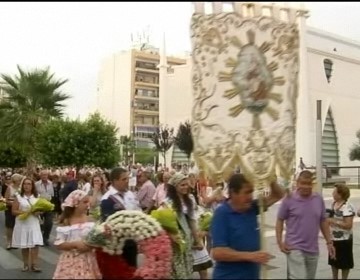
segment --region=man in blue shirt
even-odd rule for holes
[[[268,262],[270,258],[270,254],[266,252],[260,251],[260,229],[257,220],[257,216],[259,213],[258,201],[253,199],[254,186],[241,174],[235,174],[230,178],[228,186],[229,194],[229,199],[221,205],[215,211],[211,227],[212,245],[212,253],[213,257],[216,262],[213,274],[213,279],[260,279],[260,265]],[[271,191],[270,195],[264,198],[264,204],[265,208],[270,206],[282,198],[284,193],[280,186],[276,183],[272,183],[270,187]]]

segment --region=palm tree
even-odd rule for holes
[[[35,166],[36,152],[35,143],[36,145],[35,137],[40,125],[52,118],[57,118],[62,116],[65,105],[60,103],[71,97],[63,93],[58,89],[67,82],[67,79],[61,80],[56,80],[50,72],[49,68],[41,69],[36,69],[27,72],[17,65],[18,74],[13,76],[2,74],[1,77],[3,81],[0,84],[0,88],[5,94],[0,103],[0,128],[4,140],[15,145],[21,149],[27,160],[27,164],[28,172],[31,172]]]

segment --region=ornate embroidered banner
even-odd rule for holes
[[[192,130],[194,141],[194,157],[199,167],[216,180],[220,181],[227,178],[238,164],[242,173],[260,189],[268,185],[276,173],[285,179],[289,179],[293,171],[295,151],[296,104],[298,90],[299,44],[298,32],[296,23],[285,22],[273,17],[260,16],[245,17],[235,12],[230,13],[206,14],[193,13],[191,25],[193,57],[193,97]]]

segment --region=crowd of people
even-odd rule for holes
[[[173,279],[191,279],[195,271],[201,279],[209,279],[209,269],[214,266],[212,279],[260,279],[260,265],[267,263],[272,256],[267,252],[261,251],[258,218],[260,201],[254,198],[254,186],[237,170],[224,182],[214,182],[193,164],[188,165],[175,165],[170,168],[160,167],[156,173],[153,166],[132,165],[114,168],[110,171],[96,168],[81,169],[77,172],[72,168],[62,169],[40,170],[31,178],[23,175],[21,170],[5,170],[1,175],[1,196],[6,202],[5,221],[7,244],[6,250],[21,249],[24,264],[22,271],[41,272],[38,256],[40,246],[50,246],[50,234],[55,223],[56,237],[54,244],[61,253],[54,275],[54,279],[126,279],[132,276],[123,274],[124,265],[128,266],[126,271],[134,271],[139,264],[137,243],[133,240],[127,240],[124,245],[123,254],[115,259],[110,255],[85,243],[84,237],[96,223],[89,213],[96,208],[100,209],[100,220],[104,221],[117,211],[128,210],[137,210],[147,214],[156,209],[167,207],[172,208],[177,214],[181,235],[186,244],[185,250],[173,250],[171,275]],[[280,252],[287,254],[287,279],[315,279],[319,254],[318,233],[322,231],[328,250],[329,258],[328,262],[332,269],[333,279],[338,279],[338,271],[342,270],[342,279],[346,279],[354,265],[353,254],[352,224],[356,211],[348,200],[350,196],[349,188],[343,184],[335,184],[333,194],[334,201],[330,210],[326,208],[323,198],[313,191],[313,172],[304,169],[296,177],[293,190],[288,192],[276,181],[270,184],[268,194],[262,202],[266,209],[282,199],[276,223],[276,236]],[[41,196],[56,205],[53,212],[33,213],[29,219],[21,220],[18,216],[28,210]],[[205,211],[214,212],[210,231],[200,231],[198,225],[199,215]],[[284,224],[286,224],[285,238],[283,236]],[[174,243],[174,237],[170,236]]]

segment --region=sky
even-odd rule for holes
[[[67,107],[65,113],[69,118],[79,118],[83,119],[96,108],[96,99],[97,77],[102,59],[116,52],[127,49],[131,46],[131,33],[135,34],[144,30],[150,30],[150,41],[154,46],[160,47],[164,31],[166,35],[166,49],[168,54],[179,54],[190,50],[190,43],[189,30],[192,7],[191,2],[80,2],[0,2],[0,73],[15,74],[17,65],[28,70],[50,66],[50,70],[54,73],[56,78],[70,80],[62,88],[64,92],[72,96],[66,103]],[[360,42],[360,2],[306,2],[305,7],[310,10],[311,16],[307,21],[310,26],[340,35]]]

